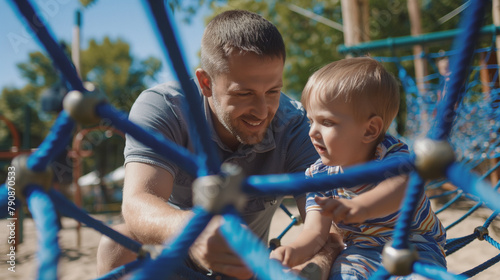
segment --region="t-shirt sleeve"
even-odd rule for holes
[[[405,157],[409,156],[410,153],[407,144],[406,144],[402,141],[394,137],[387,134],[385,138],[379,146],[381,146],[381,148],[385,149],[385,154],[383,158],[385,159],[403,156]]]
[[[306,195],[306,203],[305,208],[306,212],[313,211],[317,211],[321,210],[321,207],[315,202],[314,198],[317,197],[332,197],[332,194],[333,195],[331,191],[326,191],[328,192],[308,192]],[[305,175],[306,179],[311,179],[313,176],[312,171],[313,167],[312,166],[308,168],[307,168],[305,172]]]
[[[183,119],[179,102],[175,102],[174,98],[181,98],[180,96],[164,94],[170,90],[165,85],[164,87],[156,88],[142,92],[135,102],[131,109],[128,119],[146,130],[156,133],[177,144],[184,147],[188,146],[187,133],[185,127],[181,123]],[[150,147],[145,145],[139,141],[127,134],[126,137],[126,143],[124,151],[125,163],[132,162],[138,162],[151,164],[166,169],[175,177],[178,171],[177,166],[162,156],[156,151]]]

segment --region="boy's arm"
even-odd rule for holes
[[[346,223],[361,223],[369,219],[382,217],[393,213],[399,209],[404,196],[407,184],[408,176],[404,175],[400,175],[385,180],[373,189],[350,200],[346,199],[329,199],[317,198],[316,201],[323,209],[322,213],[327,216],[332,217],[334,221]]]
[[[331,219],[321,215],[319,211],[313,211],[307,214],[307,218],[304,223],[304,227],[296,239],[290,245],[278,247],[271,254],[271,258],[276,259],[285,265],[291,267],[298,265],[308,260],[316,254],[325,244],[328,238],[328,235],[331,223]]]
[[[340,253],[344,249],[344,244],[341,235],[336,227],[332,226],[327,240],[325,245],[312,258],[305,262],[299,265],[292,267],[292,271],[296,272],[307,279],[318,279],[314,277],[319,272],[316,270],[320,270],[322,280],[326,280],[329,279],[331,268],[335,260]]]

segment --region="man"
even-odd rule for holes
[[[201,55],[201,68],[196,70],[196,81],[203,98],[202,107],[212,134],[203,141],[214,141],[217,152],[223,161],[240,165],[247,176],[270,174],[302,172],[319,157],[309,140],[307,120],[302,106],[281,93],[283,69],[286,53],[281,35],[275,26],[257,14],[239,10],[232,10],[220,14],[209,23],[202,38]],[[126,223],[115,228],[121,232],[145,244],[161,244],[180,230],[192,214],[192,177],[172,163],[162,158],[150,148],[127,136],[125,155],[126,170],[122,211]],[[189,134],[187,118],[182,110],[185,98],[177,84],[166,83],[145,91],[139,96],[130,112],[130,119],[145,128],[155,130],[174,142],[193,151],[192,141]],[[221,219],[213,219],[191,248],[186,263],[195,270],[210,274],[214,272],[240,279],[249,279],[253,274],[227,245],[217,230]],[[246,207],[241,215],[252,231],[263,241],[267,241],[271,219],[283,197],[253,197],[248,198]],[[136,255],[104,237],[98,249],[98,269],[99,275],[136,259]],[[302,199],[300,209],[304,209],[304,199]]]

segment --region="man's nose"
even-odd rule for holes
[[[265,97],[266,96],[256,96],[253,101],[252,104],[252,109],[251,113],[256,117],[262,120],[263,119],[267,118],[268,112],[268,107],[269,105]]]

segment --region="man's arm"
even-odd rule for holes
[[[167,171],[163,169],[149,164],[134,162],[126,163],[125,169],[125,173],[122,208],[122,213],[126,223],[130,230],[141,243],[146,244],[161,244],[180,230],[192,214],[190,211],[179,210],[172,207],[167,204],[168,199],[172,191],[173,181],[173,176]]]
[[[147,164],[135,162],[126,163],[122,212],[123,216],[128,227],[134,236],[143,244],[160,244],[178,234],[192,215],[192,211],[177,210],[166,203],[173,190],[173,177],[169,172],[162,168]],[[242,279],[250,278],[252,273],[230,249],[218,231],[220,220],[215,218],[201,234],[190,249],[190,256],[194,262],[204,268],[209,269]]]

